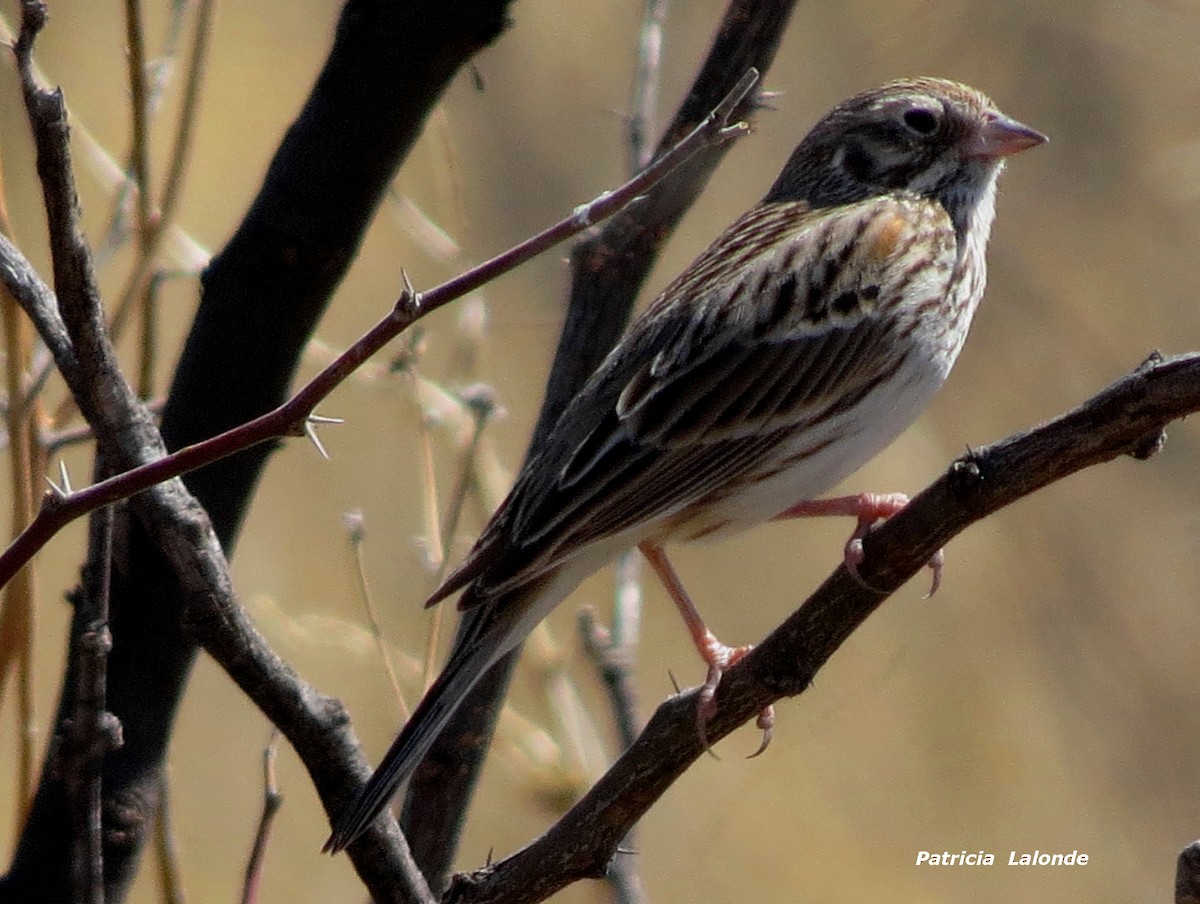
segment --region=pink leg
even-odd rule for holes
[[[864,559],[863,540],[876,522],[888,519],[903,509],[908,504],[909,498],[903,493],[876,494],[865,493],[858,495],[819,500],[803,501],[774,516],[773,520],[785,520],[801,517],[832,516],[851,516],[857,518],[857,525],[844,548],[844,563],[849,573],[857,580],[867,586],[858,573],[858,567]],[[939,550],[927,565],[933,571],[932,586],[925,598],[933,596],[940,587],[944,563],[943,551]]]
[[[716,713],[716,691],[724,671],[739,661],[752,650],[752,646],[730,647],[720,642],[707,627],[688,595],[662,547],[646,541],[638,546],[676,605],[682,616],[696,648],[708,666],[707,678],[701,688],[697,711],[697,724],[706,749],[708,745],[705,733],[706,722]],[[774,708],[769,706],[759,714],[757,725],[763,732],[763,738],[759,748],[751,757],[761,754],[769,744],[774,723]]]

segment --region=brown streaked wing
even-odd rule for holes
[[[593,542],[732,490],[755,473],[772,470],[775,451],[783,440],[837,406],[839,399],[868,393],[891,367],[894,322],[881,304],[845,305],[836,318],[827,314],[816,323],[804,319],[804,311],[765,326],[755,314],[765,312],[779,320],[774,294],[781,291],[827,310],[831,299],[812,297],[837,285],[839,296],[878,285],[887,274],[868,273],[866,282],[855,280],[863,272],[861,254],[846,251],[865,231],[873,208],[863,205],[857,219],[842,211],[791,212],[792,234],[778,254],[797,262],[794,280],[782,273],[766,279],[761,270],[774,262],[743,250],[756,244],[750,215],[738,222],[696,262],[707,278],[697,285],[692,268],[664,292],[565,412],[542,451],[523,472],[506,505],[502,524],[491,524],[478,546],[504,547],[505,555],[489,555],[482,547],[471,553],[491,559],[487,567],[470,569],[485,597],[531,580]],[[749,310],[731,311],[719,296],[738,294],[738,285],[761,289],[766,297],[743,298]],[[729,245],[737,238],[736,266],[722,271],[713,252]],[[756,221],[779,242],[780,219],[760,215]],[[807,265],[804,260],[818,248],[824,259]]]
[[[520,539],[527,544],[547,543],[551,562],[584,545],[649,520],[675,513],[706,497],[724,495],[761,470],[770,470],[774,450],[792,434],[805,429],[845,392],[854,393],[888,369],[888,325],[876,322],[851,330],[834,330],[815,343],[812,336],[800,341],[772,343],[773,348],[729,347],[727,354],[741,360],[737,394],[722,397],[723,387],[708,380],[704,366],[694,368],[655,395],[664,412],[673,410],[669,402],[693,399],[705,416],[674,419],[665,430],[660,422],[605,424],[607,442],[601,454],[593,456],[585,473],[573,475],[570,490],[548,494],[537,512],[536,529]],[[814,393],[806,378],[809,369],[823,370],[823,348],[835,352],[849,348],[857,353],[836,387]],[[760,385],[768,385],[770,396],[790,401],[789,409],[764,410],[752,420],[747,415],[764,397]],[[709,386],[711,394],[703,396],[700,386]],[[704,364],[718,367],[711,357]]]

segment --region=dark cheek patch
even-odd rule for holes
[[[842,160],[842,164],[846,172],[855,179],[864,182],[873,182],[876,176],[874,164],[870,156],[862,146],[854,144],[847,147]]]

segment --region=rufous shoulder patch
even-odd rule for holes
[[[894,254],[908,228],[908,221],[901,215],[893,212],[880,222],[871,241],[871,247],[870,256],[873,260],[881,262],[886,260]]]

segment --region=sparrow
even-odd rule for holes
[[[846,564],[855,574],[867,530],[906,504],[900,493],[818,498],[888,446],[921,412],[947,377],[963,345],[986,282],[985,251],[993,221],[997,180],[1008,157],[1046,141],[1042,134],[1004,115],[987,96],[958,82],[926,77],[891,82],[838,103],[802,140],[763,199],[730,226],[652,302],[563,411],[548,436],[529,455],[513,486],[466,558],[426,602],[430,607],[458,592],[464,623],[442,671],[352,805],[339,816],[324,850],[336,853],[355,840],[406,782],[460,703],[488,668],[518,645],[583,579],[633,546],[640,548],[680,610],[709,671],[698,702],[698,722],[712,714],[721,673],[750,649],[722,645],[705,626],[663,550],[670,543],[718,539],[769,520],[831,513],[855,516],[859,523],[845,549]]]

